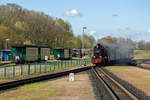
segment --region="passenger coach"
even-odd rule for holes
[[[48,46],[44,46],[30,45],[15,45],[11,47],[11,58],[12,62],[20,63],[29,62],[41,61],[45,60],[46,55],[47,56],[49,60],[50,52],[50,48]]]

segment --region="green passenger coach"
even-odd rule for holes
[[[58,60],[72,59],[72,50],[68,48],[56,48],[53,50],[54,58]]]
[[[12,54],[11,58],[13,62],[29,62],[38,61],[39,58],[38,47],[34,45],[15,45],[11,47],[11,56]]]

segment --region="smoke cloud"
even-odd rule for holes
[[[116,39],[118,40],[114,43],[109,43],[102,41],[98,42],[105,47],[108,53],[108,57],[109,56],[111,60],[116,60],[128,58],[129,59],[133,57],[133,54],[134,46],[133,42],[127,39],[128,40],[123,39],[119,38],[121,39]]]

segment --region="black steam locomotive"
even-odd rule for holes
[[[100,65],[104,65],[108,64],[109,59],[108,54],[106,47],[102,46],[101,44],[97,44],[94,48],[94,54],[92,58],[92,60],[93,64]]]

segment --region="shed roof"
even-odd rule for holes
[[[44,45],[38,45],[38,47],[45,48],[50,48],[50,46]]]
[[[53,49],[71,49],[69,48],[65,48],[61,47],[57,47]]]
[[[15,45],[11,46],[14,48],[18,48],[31,47],[38,47],[35,45],[27,45],[17,44],[19,45]]]
[[[12,50],[8,49],[2,49],[1,51],[0,49],[1,52],[6,51],[10,52]]]

